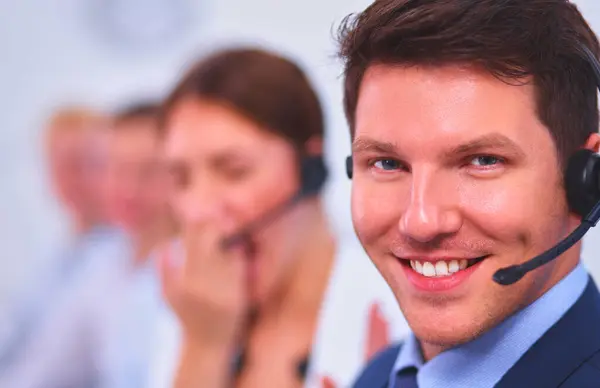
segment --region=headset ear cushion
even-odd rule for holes
[[[319,155],[317,156],[303,156],[301,160],[301,196],[309,196],[316,195],[320,193],[328,177],[328,171],[323,157]]]
[[[582,149],[573,154],[569,159],[565,173],[565,185],[568,203],[571,211],[583,217],[587,215],[600,200],[600,156],[592,151],[587,149]]]
[[[345,161],[346,173],[348,178],[351,179],[352,179],[353,175],[353,163],[352,156],[348,156]]]

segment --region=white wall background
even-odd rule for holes
[[[332,171],[332,183],[326,197],[335,225],[342,234],[349,236],[353,234],[349,213],[349,183],[344,176],[343,159],[349,150],[349,140],[341,107],[341,68],[333,57],[335,46],[332,32],[346,14],[363,9],[370,0],[188,0],[0,0],[0,201],[0,307],[8,291],[24,280],[31,269],[53,251],[65,233],[64,215],[55,203],[46,180],[39,134],[45,119],[56,106],[63,103],[84,101],[102,108],[110,108],[133,97],[149,94],[163,96],[186,64],[204,51],[221,43],[258,42],[294,56],[305,66],[321,94],[328,116],[327,152]],[[584,245],[586,259],[600,279],[600,227],[589,234]],[[578,0],[579,5],[596,30],[600,30],[600,3],[595,0]],[[128,13],[117,19],[103,18],[103,12],[120,3],[145,12],[139,15]],[[176,15],[180,3],[185,19],[175,21],[172,28],[152,20],[154,16]],[[116,21],[122,33],[111,40],[103,31],[111,30],[107,20]],[[162,44],[151,39],[156,35],[166,36],[170,30],[178,37]],[[154,42],[148,47],[130,42],[126,36]]]
[[[275,48],[298,59],[308,71],[319,91],[326,108],[330,136],[327,140],[328,155],[334,171],[327,200],[336,216],[335,223],[347,233],[351,231],[347,195],[349,184],[343,177],[343,156],[349,151],[349,141],[341,109],[340,70],[333,56],[335,51],[332,28],[343,16],[368,4],[366,0],[289,1],[207,0],[123,0],[119,1],[99,0],[0,0],[0,139],[0,165],[2,180],[0,191],[0,233],[2,244],[0,256],[0,299],[29,273],[32,267],[55,249],[65,234],[65,218],[48,187],[40,138],[40,132],[47,117],[55,107],[63,103],[84,101],[102,108],[110,108],[137,96],[153,95],[162,97],[190,61],[218,44],[249,42]],[[126,36],[153,37],[153,31],[160,31],[149,18],[177,12],[180,4],[186,19],[170,29],[178,37],[163,44],[149,38],[150,45],[128,43]],[[111,27],[94,7],[100,4],[106,11],[111,3],[129,4],[138,11],[145,10],[142,15],[126,14],[120,22],[123,32],[112,40],[102,33]]]

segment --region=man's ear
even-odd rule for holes
[[[600,133],[594,133],[589,136],[587,142],[586,140],[585,148],[591,150],[596,153],[600,153]]]

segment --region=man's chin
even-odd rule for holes
[[[438,324],[437,326],[431,326],[425,325],[417,326],[412,329],[414,334],[421,344],[422,351],[425,351],[424,346],[436,349],[441,352],[469,342],[476,338],[481,331],[462,327],[458,327],[451,325]]]
[[[471,341],[478,337],[485,331],[486,325],[485,319],[480,321],[473,319],[473,314],[454,312],[451,314],[440,314],[440,311],[432,311],[431,314],[425,314],[422,310],[415,314],[410,314],[408,311],[404,314],[413,333],[420,342],[422,347],[425,346],[438,351],[436,353],[452,348]],[[472,317],[468,320],[466,317]]]

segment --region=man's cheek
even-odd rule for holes
[[[506,192],[497,192],[495,193],[480,193],[477,195],[472,195],[465,199],[463,197],[462,209],[465,209],[463,213],[469,224],[474,225],[477,230],[489,238],[507,243],[515,240],[519,234],[533,222],[536,222],[539,218],[538,206],[545,206],[539,200],[534,202],[534,207],[531,200],[523,200],[522,196],[513,194]]]
[[[394,202],[386,198],[379,193],[372,191],[364,191],[354,190],[352,198],[352,217],[355,230],[360,241],[367,245],[376,241],[397,225],[399,221],[399,211],[393,206]]]

